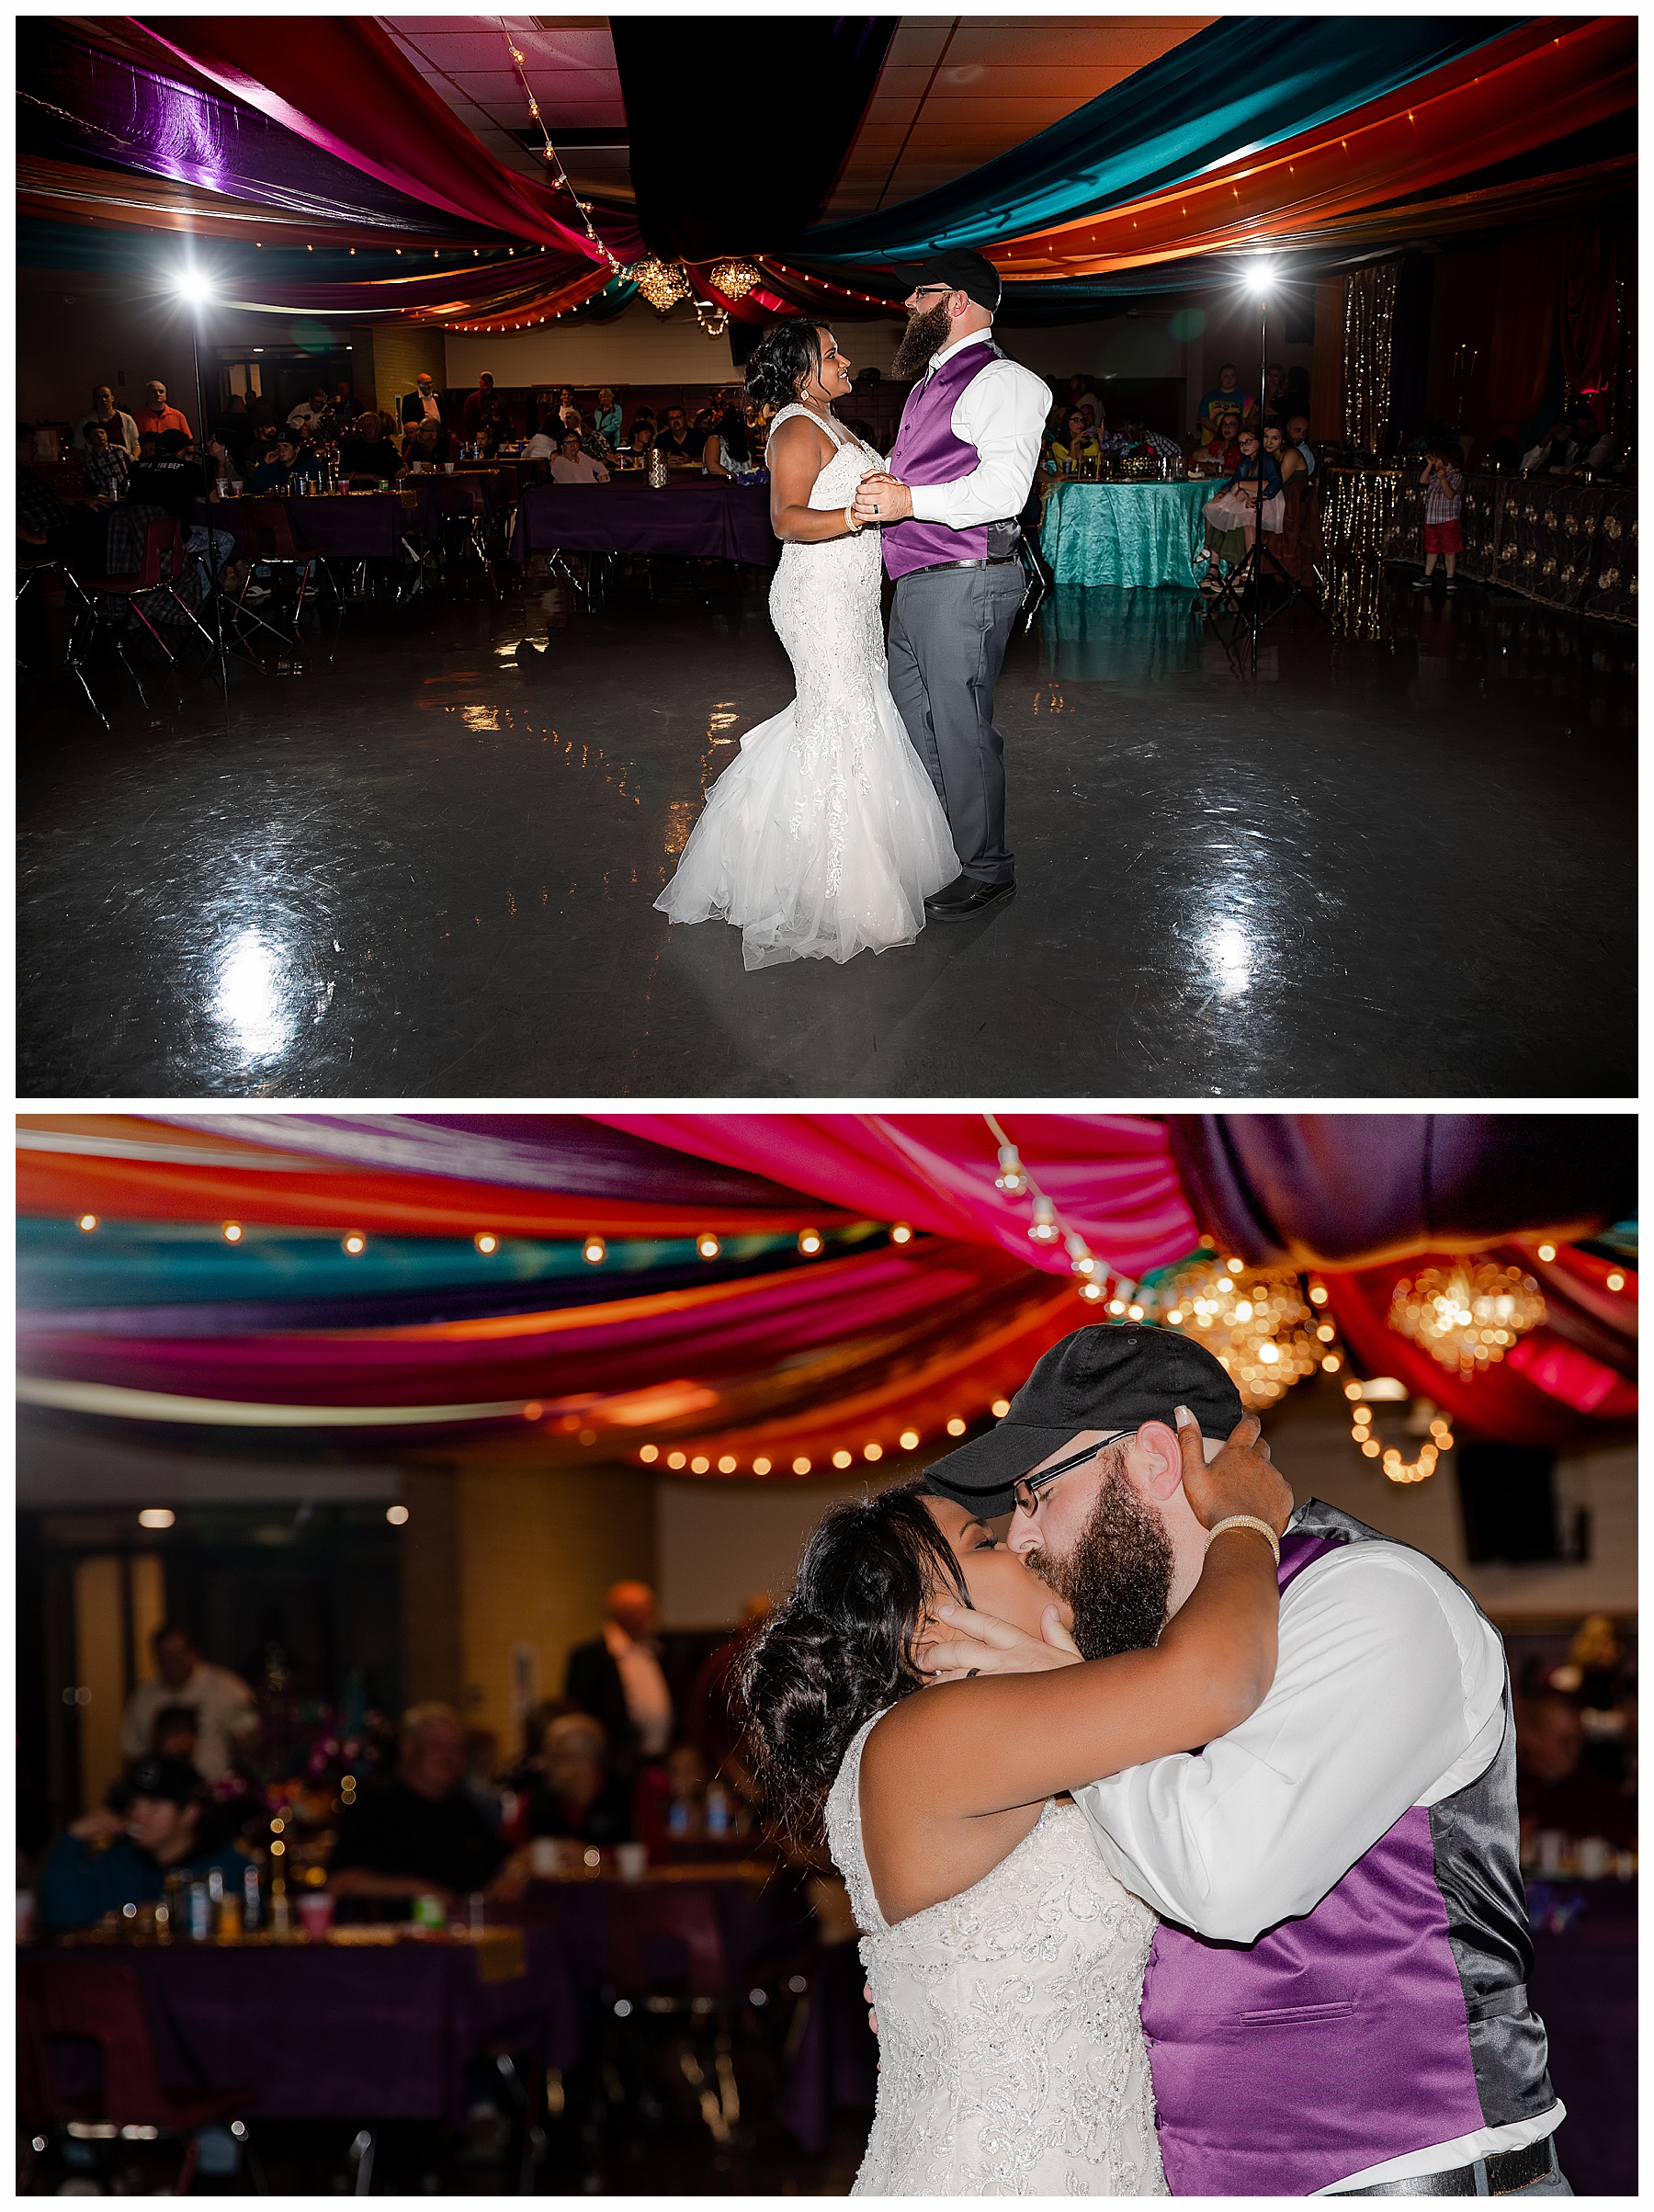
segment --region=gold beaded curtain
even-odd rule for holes
[[[1350,273],[1344,279],[1343,359],[1343,432],[1345,443],[1363,452],[1379,453],[1390,416],[1393,326],[1399,261],[1386,261]]]

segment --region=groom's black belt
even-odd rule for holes
[[[1490,2196],[1514,2193],[1543,2180],[1555,2170],[1553,2138],[1548,2136],[1529,2146],[1444,2172],[1375,2184],[1357,2189],[1331,2191],[1327,2194],[1339,2196],[1478,2195],[1484,2194],[1478,2176],[1485,2174],[1485,2194]]]
[[[982,559],[952,561],[928,564],[919,569],[905,573],[915,574],[942,570],[978,569],[1000,565],[1015,565],[1019,559],[1018,553],[991,556]]]

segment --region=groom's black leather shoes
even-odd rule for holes
[[[991,884],[962,875],[923,902],[927,920],[939,923],[963,920],[1012,899],[1015,890],[1014,879],[998,884]]]

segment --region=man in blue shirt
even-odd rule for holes
[[[106,1913],[163,1898],[166,1877],[176,1870],[201,1878],[216,1868],[223,1875],[226,1889],[239,1889],[249,1860],[231,1843],[203,1832],[210,1812],[200,1778],[186,1761],[151,1756],[137,1763],[124,1789],[124,1811],[103,1807],[74,1823],[50,1852],[39,1888],[39,1920],[44,1933],[57,1933],[96,1924]]]

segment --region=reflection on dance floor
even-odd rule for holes
[[[767,622],[763,578],[685,569],[588,611],[557,596],[353,606],[334,661],[265,678],[236,669],[228,699],[186,664],[147,713],[131,701],[107,736],[64,690],[31,689],[20,712],[19,1047],[26,1095],[1496,1095],[1629,1091],[1636,633],[1467,586],[1452,601],[1411,592],[1406,571],[1332,574],[1329,621],[1301,600],[1265,627],[1253,672],[1249,625],[1208,623],[1185,592],[1062,590],[1013,644],[998,692],[1019,890],[1013,904],[878,957],[746,975],[737,932],[717,923],[669,931],[651,903],[740,735],[786,703],[791,673]]]

